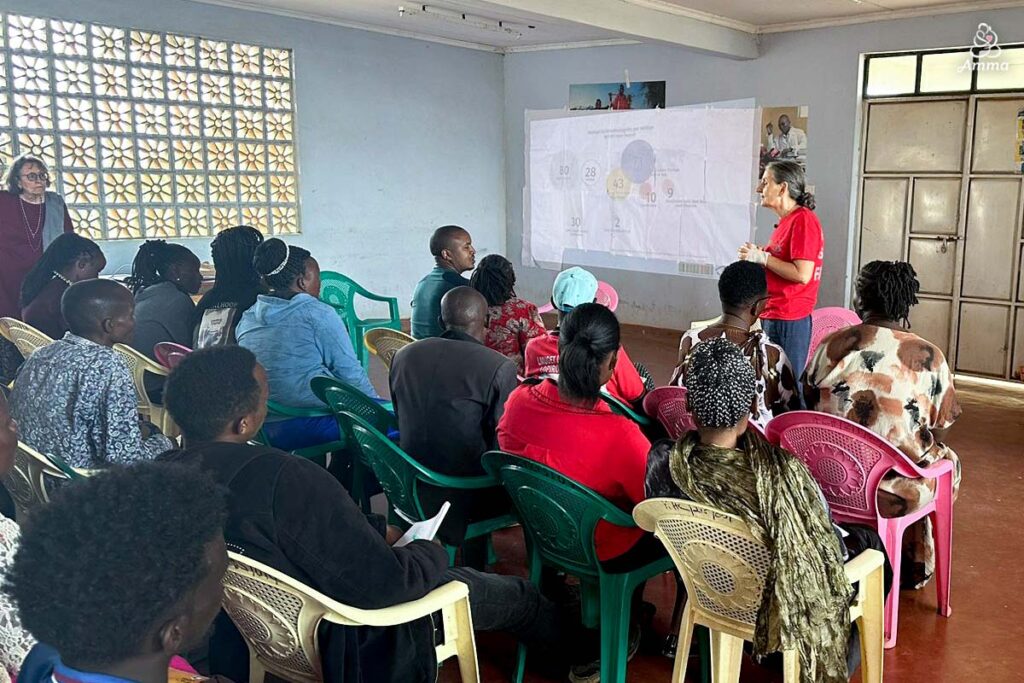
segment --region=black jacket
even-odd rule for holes
[[[231,548],[281,571],[340,602],[364,609],[381,608],[420,598],[441,583],[448,564],[446,552],[434,543],[417,541],[398,549],[386,545],[383,518],[363,515],[344,488],[325,470],[314,463],[269,447],[226,443],[209,443],[166,454],[161,458],[196,464],[229,489],[229,513],[224,535]],[[326,681],[351,683],[434,681],[436,676],[432,626],[430,618],[392,628],[357,628],[323,624],[319,630]],[[222,617],[211,645],[211,665],[219,664],[230,651],[232,663],[247,667],[248,656],[232,628],[221,628],[228,620]],[[224,664],[219,672],[236,680],[248,680],[243,670]]]

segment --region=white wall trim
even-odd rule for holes
[[[622,2],[659,11],[665,13],[689,18],[711,24],[752,34],[759,33],[758,25],[727,17],[688,8],[661,0],[619,0]]]
[[[1022,7],[1020,0],[975,0],[970,2],[961,2],[943,6],[874,12],[856,16],[763,25],[758,28],[758,33],[767,34],[843,26],[901,19],[905,19],[1009,8]]]
[[[533,45],[522,45],[507,47],[502,50],[503,53],[516,53],[542,51],[598,47],[629,45],[641,44],[642,41],[625,38],[612,38],[614,39],[591,40],[561,43],[553,43]]]

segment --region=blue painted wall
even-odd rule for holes
[[[430,232],[440,224],[457,223],[469,228],[480,250],[503,251],[505,241],[502,96],[502,59],[500,55],[181,0],[5,0],[1,9],[33,15],[169,31],[294,49],[297,151],[303,235],[290,240],[311,250],[324,268],[343,270],[375,291],[397,296],[406,316],[415,282],[434,265],[427,248]],[[104,242],[111,269],[131,262],[139,242]],[[208,240],[185,240],[204,259],[209,257]]]

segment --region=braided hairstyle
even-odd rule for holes
[[[562,322],[559,334],[558,385],[560,394],[567,398],[582,401],[595,401],[600,398],[601,380],[600,366],[610,354],[617,351],[620,345],[620,325],[614,313],[605,306],[595,303],[586,303],[575,307],[567,314]]]
[[[43,253],[41,258],[25,277],[22,283],[20,297],[20,307],[25,308],[36,298],[49,281],[55,277],[54,272],[63,274],[66,268],[82,258],[93,260],[102,258],[102,251],[94,241],[74,233],[64,233],[53,240]]]
[[[805,173],[800,163],[792,160],[771,161],[766,167],[766,170],[770,170],[775,183],[780,184],[784,182],[787,183],[789,196],[800,206],[805,207],[810,210],[814,210],[816,203],[813,194],[806,190],[806,184]]]
[[[483,258],[471,276],[470,285],[484,296],[487,301],[488,306],[500,306],[516,295],[514,288],[516,278],[512,263],[502,255],[492,254]]]
[[[723,337],[702,341],[694,347],[689,356],[689,365],[686,381],[688,407],[699,427],[718,429],[735,427],[749,413],[756,395],[756,376],[750,361],[744,356],[740,348]]]
[[[253,266],[267,287],[272,290],[283,291],[290,289],[297,279],[305,272],[306,262],[311,256],[310,252],[302,248],[288,245],[279,238],[269,238],[256,247],[253,259]]]
[[[211,245],[211,252],[216,272],[216,278],[213,290],[236,291],[257,290],[260,286],[260,277],[253,267],[253,258],[257,246],[263,242],[263,235],[253,227],[246,225],[240,225],[223,230],[216,236]]]
[[[185,264],[198,259],[194,253],[185,246],[174,243],[169,243],[162,239],[148,240],[141,245],[132,264],[131,274],[126,283],[134,294],[151,285],[170,280],[170,268],[176,264]]]
[[[856,291],[861,311],[883,316],[889,320],[901,323],[909,329],[909,314],[911,307],[918,303],[917,294],[921,288],[913,266],[907,262],[878,260],[869,263],[862,268],[856,281]]]

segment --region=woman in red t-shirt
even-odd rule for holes
[[[815,204],[813,195],[806,191],[804,171],[799,163],[787,160],[769,163],[757,187],[763,206],[777,213],[780,220],[767,246],[763,248],[748,242],[739,249],[739,258],[761,264],[766,268],[769,298],[762,316],[763,328],[770,340],[783,348],[797,376],[801,375],[806,365],[811,336],[811,314],[816,305],[822,270],[824,239],[822,227],[813,211]]]
[[[470,285],[484,296],[488,305],[485,345],[511,359],[516,365],[518,375],[524,376],[524,353],[528,341],[545,333],[545,327],[536,305],[518,297],[514,289],[516,281],[515,273],[511,262],[498,254],[491,254],[482,259],[471,277]]]

